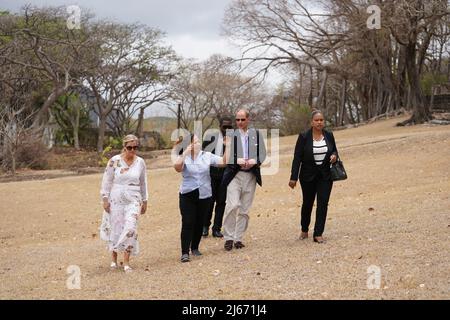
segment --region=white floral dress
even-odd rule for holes
[[[127,251],[136,256],[139,252],[138,233],[137,234],[138,219],[143,201],[148,201],[146,169],[145,161],[141,157],[136,157],[134,162],[129,167],[119,154],[110,159],[104,172],[101,189],[101,194],[102,198],[108,198],[110,205],[110,214],[104,211],[102,221],[100,228],[100,238],[108,243],[108,247],[110,251],[121,252]]]

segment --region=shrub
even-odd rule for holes
[[[42,170],[48,169],[49,166],[48,161],[48,151],[47,147],[43,144],[41,139],[39,137],[27,136],[22,138],[21,143],[17,149],[17,167],[24,167],[33,169]]]
[[[103,151],[100,155],[100,160],[98,162],[99,166],[104,167],[106,166],[109,160],[108,153],[113,149],[111,145],[108,145]]]

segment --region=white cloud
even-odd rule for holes
[[[166,38],[166,42],[172,46],[174,50],[185,58],[193,58],[201,60],[204,60],[210,57],[211,55],[219,53],[223,55],[234,57],[239,57],[240,51],[234,47],[231,46],[225,38],[208,39],[196,37],[191,34],[180,34],[182,35],[170,36]]]

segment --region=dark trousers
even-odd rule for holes
[[[214,231],[220,231],[222,227],[223,218],[226,202],[226,187],[222,185],[222,176],[211,176],[212,195],[212,199],[210,208],[205,216],[204,223],[204,227],[210,228],[212,216],[214,210],[215,215],[214,216],[214,223],[212,229]]]
[[[333,182],[329,180],[324,180],[319,176],[310,182],[300,181],[301,186],[302,188],[303,202],[301,210],[301,224],[302,232],[308,232],[310,223],[312,210],[315,199],[317,194],[317,200],[316,219],[314,229],[314,237],[322,236],[324,231],[327,214],[328,204],[332,188]]]
[[[197,189],[186,194],[179,194],[179,205],[182,218],[181,239],[182,254],[189,254],[189,249],[193,250],[198,249],[200,241],[202,236],[202,232],[204,217],[210,208],[211,198],[203,199],[199,199],[199,190]]]

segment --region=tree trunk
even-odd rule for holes
[[[406,72],[405,59],[406,61],[405,54],[405,50],[402,46],[399,52],[398,76],[398,87],[399,99],[400,103],[398,107],[399,108],[405,108],[405,109],[409,107],[408,102],[409,97],[407,87]]]
[[[420,76],[418,70],[419,66],[416,66],[416,55],[415,44],[410,43],[406,49],[406,67],[408,78],[409,88],[410,92],[409,97],[413,113],[410,119],[397,124],[398,126],[402,126],[412,124],[419,124],[431,120],[431,113],[428,105],[425,101],[425,97],[424,97],[420,82]]]
[[[300,72],[299,73],[299,90],[298,101],[300,107],[302,103],[302,99],[303,81],[303,76],[302,65],[300,65],[299,68]],[[307,66],[303,67],[306,68],[306,67]]]
[[[63,88],[55,88],[47,98],[46,100],[37,114],[33,123],[33,128],[37,128],[41,125],[46,123],[46,119],[45,118],[50,108],[62,94],[64,94],[67,90]]]
[[[450,79],[450,60],[448,60],[447,63],[447,79]]]
[[[16,173],[16,162],[15,155],[12,155],[12,174],[15,175]]]
[[[74,133],[73,131],[74,137],[74,147],[76,150],[80,150],[79,139],[79,134],[78,129],[75,129],[74,127]]]
[[[140,111],[138,118],[138,122],[136,132],[137,137],[141,138],[143,137],[144,127],[143,129],[144,123],[144,108],[141,108]]]
[[[377,116],[381,114],[382,114],[382,107],[383,95],[384,95],[383,91],[383,87],[382,83],[381,74],[378,74],[377,77],[376,93],[376,97],[375,112],[371,115],[373,116]]]
[[[344,121],[344,117],[346,100],[347,82],[347,81],[345,78],[342,87],[341,104],[339,112],[339,122],[338,126],[343,126]]]
[[[9,152],[11,159],[11,170],[13,175],[17,174],[16,173],[16,145],[14,145],[14,143],[10,141],[9,148]]]
[[[308,100],[308,104],[311,110],[313,107],[313,70],[311,66],[309,66],[310,70],[310,90]]]
[[[433,111],[434,98],[436,90],[436,88],[432,87],[431,92],[430,103],[429,107],[431,112],[432,109]]]
[[[347,103],[347,113],[348,117],[347,117],[349,121],[351,124],[355,124],[356,122],[356,120],[354,116],[351,103]]]
[[[79,104],[76,104],[78,105],[74,107],[76,108],[75,110],[76,114],[74,123],[73,128],[74,143],[74,147],[76,150],[80,150],[79,139],[79,130],[80,116],[80,112],[81,112]]]
[[[4,133],[3,135],[3,140],[2,147],[3,145],[2,154],[2,168],[6,171],[8,168],[7,161],[8,163],[9,153],[9,141],[6,137]]]
[[[98,153],[103,152],[104,143],[106,127],[106,122],[107,116],[105,116],[101,111],[99,114],[99,125],[97,149]]]
[[[323,74],[323,77],[321,86],[320,90],[319,95],[316,102],[316,108],[320,108],[322,104],[322,101],[324,101],[325,94],[326,90],[326,86],[328,77],[328,74],[326,70],[324,70],[322,74]]]

